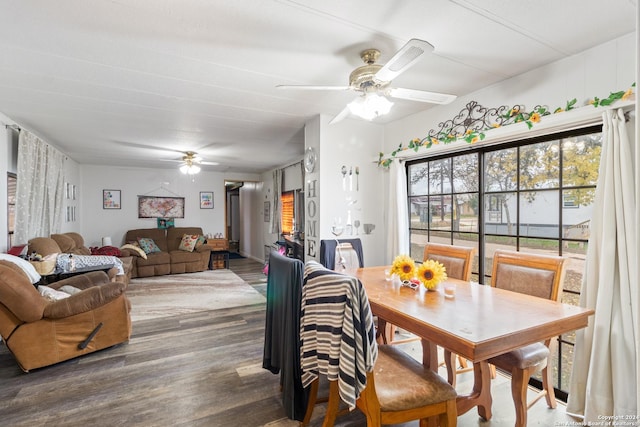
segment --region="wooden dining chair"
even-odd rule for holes
[[[459,246],[440,244],[428,242],[425,246],[424,251],[423,261],[430,259],[437,261],[444,265],[448,277],[459,279],[465,281],[469,281],[471,276],[471,272],[475,248]],[[421,339],[418,337],[412,337],[396,340],[395,337],[396,327],[388,322],[385,333],[386,342],[392,344],[401,344]],[[455,367],[451,368],[455,363],[447,363],[449,382],[455,386]],[[462,369],[456,373],[465,372],[472,369],[472,367],[468,367],[465,358],[459,358],[459,362]],[[445,353],[445,359],[449,358],[455,360],[455,356]]]
[[[303,383],[310,386],[309,404],[305,418],[301,425],[308,425],[316,402],[319,380],[321,374],[329,378],[329,398],[323,426],[334,426],[341,400],[360,409],[365,414],[368,427],[402,423],[420,419],[420,427],[427,427],[430,418],[436,417],[441,427],[457,426],[456,391],[447,381],[395,346],[376,344],[373,318],[366,293],[358,279],[329,270],[314,261],[306,263],[301,308],[301,342]]]
[[[556,403],[551,370],[549,368],[550,346],[551,338],[542,343],[536,343],[528,345],[490,359],[489,363],[511,374],[511,389],[516,412],[516,426],[526,426],[527,420],[527,410],[535,403],[545,395],[549,408],[556,408]],[[565,258],[561,257],[501,250],[496,250],[494,254],[491,282],[491,286],[555,301],[559,301],[563,286],[565,262]],[[528,383],[531,375],[542,370],[542,377],[543,389],[531,402],[527,402],[527,395]]]

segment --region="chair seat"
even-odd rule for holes
[[[401,350],[391,345],[383,345],[379,347],[378,359],[374,368],[375,387],[382,411],[399,411],[422,407],[452,399],[457,396],[455,389],[443,378],[417,361]]]
[[[538,370],[545,368],[550,351],[543,343],[535,343],[517,349],[490,359],[489,358],[489,363],[496,365],[498,367],[509,371],[514,368],[523,369],[528,369],[534,367]]]

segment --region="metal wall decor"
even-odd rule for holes
[[[492,108],[487,108],[474,101],[470,101],[458,114],[451,119],[439,123],[438,128],[429,130],[427,137],[445,141],[456,139],[471,132],[479,132],[493,128],[505,126],[513,123],[530,120],[532,115],[537,113],[548,114],[548,108],[538,105],[531,112],[527,112],[524,105],[517,104],[512,107],[505,105]]]

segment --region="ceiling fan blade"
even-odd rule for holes
[[[350,109],[347,105],[344,109],[329,122],[329,125],[335,124],[341,121],[347,117],[350,113]]]
[[[423,40],[417,39],[411,39],[376,73],[375,78],[380,81],[387,82],[392,80],[415,64],[421,58],[424,53],[433,51],[434,47],[429,43]]]
[[[327,90],[344,91],[352,89],[348,86],[327,86],[305,85],[277,85],[276,88],[279,89],[283,89],[306,90]]]
[[[428,103],[441,104],[446,104],[450,103],[457,98],[457,96],[448,94],[401,88],[390,88],[385,92],[389,96],[395,98]]]

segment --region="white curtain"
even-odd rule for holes
[[[591,225],[591,232],[582,285],[580,305],[596,310],[587,328],[577,331],[573,370],[570,385],[567,412],[584,418],[585,424],[601,422],[603,416],[618,415],[635,417],[638,413],[637,409],[638,385],[635,380],[638,374],[638,357],[635,351],[639,333],[637,319],[638,301],[636,229],[634,159],[634,149],[627,135],[623,110],[609,110],[604,113],[603,142],[602,154]]]
[[[278,169],[273,171],[273,195],[272,200],[273,210],[273,214],[271,219],[270,230],[271,233],[280,235],[281,229],[281,210],[280,201],[282,189],[282,169]]]
[[[407,194],[407,184],[406,171],[404,165],[398,159],[394,159],[390,165],[389,184],[389,196],[387,238],[386,262],[390,264],[397,255],[402,254],[410,254],[408,205]]]
[[[36,237],[45,237],[60,231],[63,211],[64,169],[64,155],[60,152],[36,136],[22,129],[19,134],[17,176],[15,239],[16,243],[26,244],[29,239]]]

